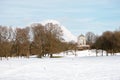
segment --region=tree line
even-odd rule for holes
[[[0,57],[2,60],[2,57],[8,58],[9,57],[20,57],[24,56],[28,58],[29,58],[30,55],[36,55],[41,58],[42,57],[47,55],[51,57],[53,56],[53,54],[59,53],[70,49],[71,48],[71,44],[64,41],[63,37],[62,39],[63,34],[61,29],[59,25],[50,23],[47,23],[47,24],[43,26],[44,25],[38,24],[34,24],[28,27],[22,28],[13,28],[5,26],[0,26]],[[74,46],[73,44],[72,46]]]
[[[75,53],[77,49],[77,43],[73,42],[65,42],[63,38],[62,39],[63,33],[59,25],[50,23],[48,23],[44,25],[40,24],[33,24],[28,27],[22,28],[14,28],[6,26],[1,26],[0,24],[0,59],[2,59],[2,57],[8,58],[9,57],[21,57],[23,56],[29,58],[29,56],[33,55],[37,55],[37,57],[42,58],[40,57],[48,56],[53,57],[53,54],[70,51],[74,53],[72,54],[78,55]],[[90,49],[96,49],[96,54],[97,56],[98,50],[100,50],[108,52],[106,53],[107,57],[109,52],[112,56],[113,55],[116,53],[120,52],[120,29],[119,29],[115,31],[106,31],[100,36],[98,36],[91,32],[86,33],[86,40],[88,45],[90,45]]]
[[[111,55],[115,55],[115,53],[119,53],[120,51],[120,30],[115,30],[117,31],[107,31],[103,32],[101,36],[97,36],[95,43],[93,43],[91,47],[92,49],[96,49],[96,54],[98,49],[99,50],[106,51],[106,55],[107,57],[110,52]]]

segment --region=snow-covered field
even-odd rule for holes
[[[120,80],[120,56],[106,56],[100,57],[102,56],[96,57],[95,57],[93,53],[89,51],[79,51],[77,52],[78,56],[74,56],[69,53],[69,55],[60,54],[65,56],[61,58],[44,58],[40,59],[38,58],[32,57],[28,59],[26,58],[11,58],[8,60],[4,59],[1,61],[0,59],[0,80]]]

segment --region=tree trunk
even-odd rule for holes
[[[103,49],[102,51],[102,57],[103,55]]]
[[[106,52],[106,56],[108,56],[108,52]]]
[[[42,55],[40,54],[39,53],[38,58],[42,58]]]
[[[98,52],[96,48],[96,58],[98,56]]]
[[[0,60],[2,60],[2,57],[0,57]]]
[[[53,54],[50,54],[50,58],[54,57],[53,56]]]

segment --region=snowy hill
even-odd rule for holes
[[[64,40],[68,42],[71,41],[75,41],[76,43],[77,39],[76,36],[75,36],[65,27],[58,22],[59,21],[53,20],[46,20],[40,23],[44,25],[46,25],[44,24],[51,23],[56,24],[60,26],[63,32],[63,38],[66,39]]]

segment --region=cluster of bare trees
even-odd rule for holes
[[[44,26],[40,24],[36,24],[29,26],[31,27],[19,28],[14,28],[14,29],[10,27],[4,26],[0,26],[0,57],[2,60],[2,57],[6,57],[7,59],[7,57],[20,56],[18,57],[22,56],[29,57],[29,56],[34,54],[41,58],[42,57],[48,55],[51,57],[53,56],[53,54],[68,50],[69,48],[68,43],[64,42],[62,38],[62,32],[61,28],[57,25],[53,25],[52,23],[49,23]]]
[[[0,26],[0,56],[2,60],[2,57],[6,57],[6,58],[10,56],[10,57],[15,56],[24,56],[28,57],[29,55],[29,42],[30,44],[29,38],[30,40],[29,32],[29,28],[28,27],[26,28],[18,28],[14,29],[10,27],[4,26]]]
[[[114,53],[116,53],[120,52],[120,30],[116,31],[113,31],[115,32],[109,31],[104,32],[101,36],[98,37],[96,41],[93,45],[92,48],[94,48],[98,50],[99,49],[104,50],[108,53],[106,53],[107,57],[109,52],[110,53],[112,54],[110,55],[114,55]]]

